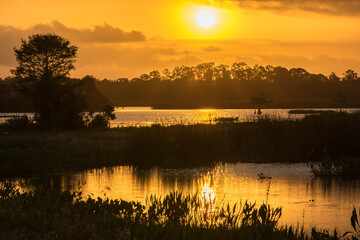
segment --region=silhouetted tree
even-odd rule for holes
[[[144,81],[149,81],[151,77],[147,74],[142,74],[139,78]]]
[[[273,73],[274,82],[281,83],[285,82],[290,81],[291,77],[290,72],[285,68],[279,66],[274,68],[274,75]]]
[[[18,65],[15,70],[10,71],[16,76],[17,82],[17,89],[31,100],[35,113],[36,120],[41,127],[46,129],[53,128],[77,128],[83,125],[81,113],[86,104],[83,98],[73,90],[78,86],[79,82],[75,80],[70,81],[68,77],[70,71],[74,69],[74,63],[76,60],[78,47],[71,45],[69,41],[55,34],[37,34],[31,36],[26,40],[22,39],[21,47],[14,49],[16,58]]]
[[[350,69],[348,70],[344,73],[344,76],[342,80],[345,81],[353,81],[357,80],[358,75],[357,74],[357,73]]]
[[[251,102],[255,105],[257,106],[258,110],[257,109],[257,114],[262,114],[261,110],[261,106],[263,106],[269,104],[271,101],[267,98],[263,92],[258,92],[260,93],[256,96],[251,97]]]
[[[330,82],[340,82],[340,79],[333,71],[329,76],[328,78]]]
[[[159,71],[157,70],[153,70],[155,71],[150,72],[149,77],[150,75],[150,81],[155,82],[159,82],[161,80],[161,76]]]
[[[337,104],[339,107],[339,111],[341,111],[344,103],[347,101],[347,98],[343,90],[339,89],[336,94],[335,99],[334,99]]]
[[[91,119],[88,125],[88,127],[93,128],[105,128],[110,126],[110,121],[115,119],[114,107],[110,105],[106,105],[103,110],[103,112],[98,114],[94,116],[93,117],[91,113],[90,116]]]

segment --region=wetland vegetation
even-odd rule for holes
[[[144,102],[160,108],[165,105],[186,107],[189,102],[192,107],[247,106],[258,108],[257,114],[261,114],[260,108],[277,98],[276,107],[291,105],[295,107],[312,105],[328,107],[330,101],[335,101],[340,109],[345,106],[359,106],[358,90],[360,81],[354,70],[348,70],[341,79],[333,73],[329,76],[311,74],[300,68],[287,69],[282,67],[260,66],[249,67],[244,63],[235,63],[230,67],[207,62],[194,67],[178,66],[171,72],[166,70],[163,76],[157,71],[142,75],[130,82],[126,79],[119,79],[115,82],[104,81],[100,82],[89,75],[82,80],[69,78],[70,71],[74,69],[78,48],[65,39],[55,34],[35,34],[22,41],[21,47],[14,49],[18,66],[11,71],[15,76],[0,81],[0,109],[32,109],[35,118],[24,116],[10,118],[0,125],[0,179],[58,173],[118,165],[132,165],[140,168],[163,167],[173,168],[209,166],[223,162],[250,161],[261,162],[309,162],[310,169],[317,176],[339,176],[357,179],[360,175],[360,113],[332,112],[301,112],[306,113],[316,113],[300,119],[283,119],[260,117],[247,121],[241,121],[236,117],[222,117],[206,124],[164,126],[159,123],[149,127],[123,127],[109,130],[109,121],[115,118],[109,99],[118,104],[136,105]],[[203,194],[187,195],[175,192],[162,197],[150,196],[145,203],[85,197],[79,192],[64,192],[39,190],[21,193],[5,180],[0,191],[0,239],[70,239],[75,237],[82,239],[295,239],[339,239],[338,233],[312,229],[308,234],[302,227],[283,226],[278,223],[282,212],[282,207],[273,208],[266,202],[260,205],[250,203],[215,206],[210,197]],[[356,240],[359,235],[359,226],[355,209],[350,220],[355,232],[347,235]],[[83,112],[100,109],[104,111],[95,115]],[[299,95],[308,96],[297,104]],[[320,98],[311,99],[319,94],[319,89],[323,89]],[[334,100],[330,98],[338,91]],[[97,90],[96,85],[105,95]]]
[[[341,171],[350,177],[359,177],[353,174],[358,168],[357,162],[360,157],[360,113],[350,113],[340,112],[306,116],[302,119],[272,119],[264,117],[248,122],[239,122],[235,119],[221,119],[213,124],[178,125],[170,126],[155,125],[150,127],[127,127],[110,129],[106,128],[97,128],[68,131],[53,130],[49,131],[27,130],[13,131],[5,125],[0,125],[0,153],[2,164],[0,171],[0,177],[28,176],[40,174],[80,170],[99,167],[121,165],[132,165],[140,167],[193,167],[211,165],[221,162],[234,161],[281,162],[310,162],[329,161],[335,165],[345,163],[350,166],[351,172]],[[330,165],[322,164],[322,169]]]
[[[151,195],[144,204],[131,201],[103,199],[99,198],[95,199],[90,196],[84,196],[77,192],[71,193],[67,192],[47,191],[38,190],[34,192],[21,193],[9,184],[5,184],[0,190],[0,239],[70,239],[75,237],[79,239],[262,239],[266,240],[277,239],[338,239],[342,238],[336,231],[318,230],[313,228],[311,232],[307,232],[300,226],[295,227],[280,225],[279,221],[282,211],[281,207],[274,208],[265,202],[261,204],[257,204],[246,202],[231,206],[227,204],[214,206],[210,198],[202,194],[188,195],[174,192],[162,197]],[[353,239],[358,239],[356,234],[358,229],[356,210],[354,210],[351,220],[355,232],[346,234]]]

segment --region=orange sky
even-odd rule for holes
[[[161,70],[179,65],[193,65],[206,61],[229,64],[243,60],[250,65],[258,64],[265,65],[281,65],[287,67],[303,67],[312,72],[328,74],[333,71],[339,74],[350,68],[359,71],[360,61],[360,0],[296,0],[292,1],[282,0],[200,0],[196,1],[174,0],[159,0],[155,2],[144,0],[133,1],[113,0],[96,1],[92,0],[63,1],[54,0],[50,1],[40,0],[25,1],[0,0],[1,13],[0,18],[0,78],[10,75],[9,70],[16,65],[12,47],[19,46],[20,39],[34,33],[54,32],[68,38],[71,42],[79,47],[79,58],[72,76],[79,77],[89,74],[99,78],[133,77],[152,70]],[[196,13],[202,9],[210,9],[216,16],[217,20],[214,27],[204,30],[195,23]]]

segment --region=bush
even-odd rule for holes
[[[359,178],[360,174],[360,158],[356,157],[345,157],[338,159],[333,159],[325,158],[321,161],[317,162],[311,162],[307,164],[313,174],[320,177],[338,177],[350,179],[355,179]]]
[[[110,126],[110,121],[115,119],[116,118],[114,112],[114,107],[109,105],[106,105],[102,113],[100,113],[94,116],[93,117],[91,113],[88,125],[89,128],[105,128]]]
[[[33,119],[25,115],[21,115],[23,116],[16,116],[9,119],[5,121],[5,126],[10,130],[27,130],[35,128],[36,125]]]

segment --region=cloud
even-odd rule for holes
[[[205,47],[204,46],[203,51],[210,52],[215,52],[223,50],[219,47],[211,45]]]
[[[0,25],[0,65],[7,66],[14,66],[16,63],[13,48],[20,45],[21,41],[21,38],[27,38],[27,36],[38,33],[55,33],[67,38],[76,45],[83,43],[118,43],[141,42],[146,40],[146,38],[141,31],[133,31],[127,32],[107,24],[101,25],[96,25],[91,28],[79,29],[68,27],[54,20],[51,24],[39,24],[25,29],[21,29],[6,25]]]
[[[358,52],[360,52],[360,41],[339,41],[333,42],[321,41],[317,42],[256,39],[220,39],[216,40],[192,39],[173,40],[159,39],[138,40],[128,37],[120,38],[115,41],[109,37],[117,32],[124,32],[119,29],[108,25],[82,29],[69,28],[56,21],[51,24],[39,24],[26,30],[9,26],[0,25],[0,77],[5,77],[11,74],[9,70],[16,66],[13,48],[20,46],[21,39],[35,33],[54,32],[69,39],[75,45],[79,47],[79,57],[76,63],[76,71],[71,72],[72,77],[82,77],[89,74],[101,78],[115,79],[121,77],[136,77],[144,73],[148,73],[153,70],[161,71],[165,68],[171,69],[180,65],[193,66],[203,62],[213,62],[230,65],[235,62],[244,61],[250,65],[258,64],[291,67],[302,67],[311,72],[327,74],[333,71],[339,74],[350,68],[359,71],[360,59]],[[109,33],[99,37],[101,31]],[[129,38],[135,41],[124,41]]]
[[[114,79],[121,77],[130,77],[130,78],[139,76],[143,73],[148,73],[153,70],[157,70],[161,71],[166,68],[172,69],[176,66],[183,65],[195,65],[205,61],[205,60],[196,54],[183,50],[178,50],[171,48],[167,48],[161,47],[161,43],[153,42],[149,42],[145,45],[137,46],[136,47],[125,45],[127,46],[117,46],[103,45],[94,47],[90,45],[79,48],[79,55],[80,57],[76,66],[76,76],[91,74],[100,78],[104,76]]]
[[[146,37],[140,32],[133,31],[127,32],[107,24],[90,28],[80,29],[68,27],[59,22],[55,21],[50,24],[38,24],[32,27],[25,29],[20,29],[12,26],[4,25],[0,25],[0,76],[3,77],[10,75],[10,70],[16,66],[16,62],[14,54],[14,47],[19,47],[21,43],[21,39],[33,34],[40,33],[55,33],[67,38],[75,45],[79,47],[79,57],[76,64],[76,71],[72,72],[72,76],[80,77],[89,74],[100,77],[134,77],[142,73],[157,69],[172,68],[178,65],[189,65],[201,63],[204,60],[198,56],[195,52],[183,48],[179,50],[172,42],[157,40],[146,40]]]
[[[244,9],[267,10],[279,13],[297,10],[308,12],[337,15],[360,16],[360,0],[203,0],[199,0],[194,2],[200,2],[211,5],[215,5],[227,3],[231,2]]]
[[[54,32],[61,35],[68,36],[76,41],[85,42],[100,42],[104,43],[127,42],[132,42],[143,41],[146,39],[142,32],[138,31],[132,31],[128,32],[124,31],[120,28],[114,27],[108,24],[99,25],[95,25],[91,28],[79,29],[68,27],[57,21],[54,21],[50,24],[39,24],[27,30],[29,32],[36,32],[43,33]]]

